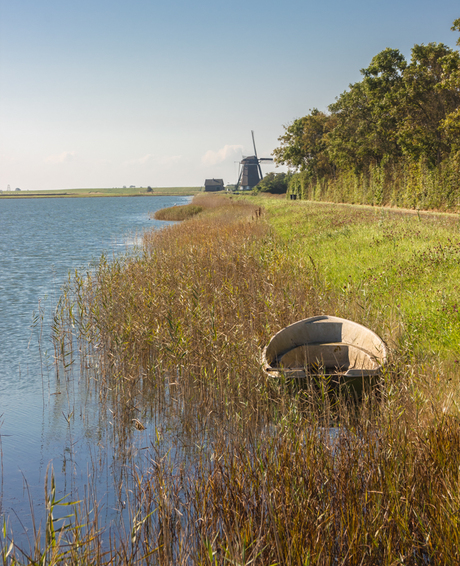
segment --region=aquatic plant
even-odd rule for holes
[[[203,210],[202,207],[192,204],[186,204],[188,205],[177,206],[161,209],[155,212],[153,216],[156,220],[171,221],[182,221],[188,218],[190,218],[198,214]]]

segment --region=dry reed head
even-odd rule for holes
[[[211,215],[146,235],[143,256],[121,260],[118,265],[102,265],[91,284],[87,309],[98,332],[100,352],[105,352],[104,367],[109,367],[107,374],[123,383],[142,378],[138,368],[150,370],[159,365],[167,370],[181,368],[182,374],[190,374],[198,382],[213,381],[250,393],[264,378],[260,368],[260,350],[272,334],[288,323],[316,311],[315,296],[310,274],[307,270],[302,277],[293,276],[291,269],[264,223],[252,220],[252,210],[230,203],[218,217]],[[262,253],[258,244],[262,240],[267,243]]]

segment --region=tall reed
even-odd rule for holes
[[[297,173],[291,177],[288,193],[307,200],[404,207],[422,210],[458,210],[460,202],[460,184],[459,180],[460,162],[460,155],[457,151],[434,168],[427,165],[426,161],[393,163],[383,162],[379,164],[370,165],[366,170],[358,172],[351,170],[339,172],[335,177],[311,178],[305,173]]]

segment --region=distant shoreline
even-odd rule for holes
[[[35,191],[22,191],[0,192],[0,198],[5,200],[14,199],[47,198],[95,198],[118,197],[141,197],[164,196],[192,196],[202,190],[202,187],[185,187],[143,188],[133,188],[91,189],[78,189]]]

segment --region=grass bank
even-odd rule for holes
[[[458,214],[442,214],[373,207],[266,199],[257,201],[265,206],[269,223],[287,246],[293,262],[312,266],[325,286],[341,296],[349,314],[364,321],[374,318],[378,321],[379,329],[397,350],[419,361],[437,359],[447,365],[456,363],[460,358],[460,316],[458,310],[460,267],[460,220]]]
[[[61,299],[53,329],[61,376],[67,376],[77,350],[88,388],[94,388],[110,421],[119,455],[129,470],[128,486],[117,484],[114,489],[128,490],[129,518],[115,535],[75,505],[66,529],[31,548],[27,560],[12,543],[13,533],[3,534],[4,563],[14,556],[18,563],[45,558],[48,563],[251,564],[387,565],[456,564],[460,558],[458,469],[460,465],[459,370],[451,352],[458,348],[459,319],[453,304],[458,277],[458,228],[454,217],[430,215],[423,218],[398,212],[249,197],[219,199],[219,203],[182,223],[145,235],[143,252],[109,262],[102,259],[95,274],[77,275]],[[324,313],[350,318],[372,328],[386,339],[392,354],[378,390],[367,391],[359,401],[329,394],[309,384],[290,384],[268,378],[261,369],[259,352],[276,331],[297,319]],[[151,442],[136,459],[130,450],[139,428],[151,430]],[[430,299],[446,307],[443,326],[435,320]],[[44,530],[53,526],[49,495]],[[85,502],[85,509],[98,509],[96,499]]]

